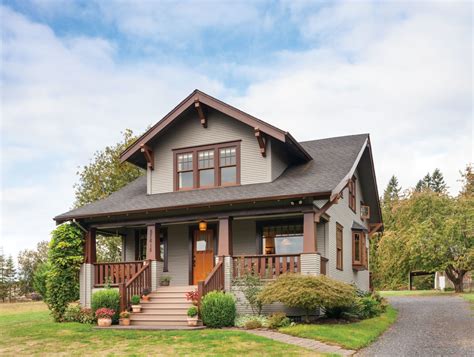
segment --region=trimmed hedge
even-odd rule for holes
[[[223,293],[224,292],[213,291],[204,296],[201,302],[201,315],[204,325],[213,328],[217,328],[229,326],[233,326],[236,315],[236,307],[234,295]]]
[[[91,305],[94,315],[97,310],[101,308],[106,308],[111,309],[115,311],[115,313],[112,319],[113,323],[118,323],[119,319],[120,309],[120,296],[118,290],[114,289],[103,289],[105,290],[100,290],[96,292],[92,295],[92,300]]]

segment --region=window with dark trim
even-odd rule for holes
[[[147,235],[147,230],[140,229],[137,234],[136,255],[136,261],[146,260]],[[168,249],[167,228],[160,228],[160,257],[163,262],[163,271],[166,272],[168,271]]]
[[[343,270],[343,227],[338,223],[336,223],[336,268],[339,270]]]
[[[303,224],[290,222],[289,224],[265,224],[262,228],[262,240],[261,244],[262,248],[262,254],[268,255],[269,254],[298,254],[303,252]]]
[[[352,260],[353,268],[357,269],[366,268],[368,267],[368,263],[367,258],[368,255],[366,243],[366,234],[361,231],[352,231]]]
[[[354,177],[349,181],[348,188],[348,198],[349,206],[355,213],[356,211],[356,178]]]
[[[240,184],[240,143],[239,141],[188,148],[174,150],[174,184],[175,190],[185,190],[201,188],[236,185]]]

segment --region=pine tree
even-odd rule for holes
[[[7,287],[9,301],[11,302],[14,294],[16,281],[16,271],[14,263],[13,257],[10,255],[6,261],[5,268],[5,275]]]
[[[6,301],[5,300],[8,295],[8,285],[6,275],[6,260],[2,248],[0,248],[0,300],[1,298],[4,303]]]
[[[436,168],[431,176],[431,182],[430,189],[435,192],[438,193],[445,193],[447,190],[447,186],[444,180],[443,174],[441,172],[438,168]]]
[[[386,202],[397,200],[400,198],[401,187],[399,187],[398,178],[394,175],[392,175],[386,188],[384,192],[383,201]]]
[[[467,164],[464,172],[460,172],[462,179],[460,180],[463,184],[463,186],[460,192],[460,196],[474,197],[474,169],[472,164]]]

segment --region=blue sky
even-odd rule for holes
[[[397,2],[243,1],[239,2],[101,1],[30,0],[26,1],[3,1],[0,8],[1,46],[1,222],[0,245],[12,255],[47,238],[54,227],[52,217],[71,208],[77,168],[87,163],[95,151],[116,142],[126,127],[140,133],[158,120],[194,89],[198,88],[288,131],[300,140],[367,132],[371,134],[380,192],[392,174],[397,174],[404,189],[413,186],[420,177],[438,166],[444,173],[453,194],[459,189],[459,171],[473,161],[472,86],[472,2]]]

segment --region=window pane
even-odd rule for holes
[[[193,186],[193,172],[180,172],[178,175],[179,188],[192,188]]]
[[[191,153],[186,153],[182,154],[178,154],[177,156],[178,166],[178,171],[183,171],[192,170],[193,168],[193,154]]]
[[[298,254],[303,252],[303,236],[290,236],[284,237],[264,237],[263,240],[264,254]]]
[[[355,234],[354,237],[354,260],[356,261],[360,261],[360,239],[359,234]]]
[[[235,146],[230,148],[226,148],[220,149],[220,166],[223,166],[236,165],[236,150]]]
[[[214,169],[209,169],[205,170],[200,170],[199,173],[199,179],[200,187],[210,186],[214,186]]]
[[[200,151],[198,154],[198,161],[199,169],[211,168],[214,167],[214,150],[209,150],[205,151]]]
[[[230,184],[235,184],[236,182],[236,168],[235,166],[233,167],[227,167],[221,168],[221,185]]]

